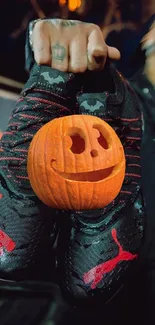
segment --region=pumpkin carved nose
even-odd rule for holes
[[[98,151],[94,149],[93,149],[90,153],[93,158],[98,156]]]

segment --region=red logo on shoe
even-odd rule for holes
[[[8,252],[9,252],[13,251],[16,245],[14,241],[13,243],[13,241],[6,233],[1,230],[0,231],[0,255],[3,255],[3,249],[4,249]]]
[[[123,249],[117,238],[117,234],[116,229],[113,229],[111,233],[114,240],[117,245],[118,245],[119,251],[118,255],[112,259],[95,267],[88,272],[83,275],[83,279],[85,284],[87,284],[91,283],[91,289],[95,289],[97,285],[102,279],[105,274],[109,273],[113,270],[114,270],[118,263],[122,261],[130,261],[138,257],[138,255],[137,254],[133,254],[129,252],[123,250]]]

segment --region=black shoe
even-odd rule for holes
[[[0,278],[10,280],[33,280],[52,279],[52,274],[54,265],[52,248],[57,234],[56,219],[57,218],[56,211],[49,208],[42,203],[36,196],[31,188],[27,173],[27,154],[30,143],[35,133],[46,123],[56,117],[73,114],[68,105],[73,106],[73,103],[69,105],[69,97],[66,90],[66,83],[69,90],[72,85],[72,75],[59,72],[48,67],[40,67],[35,65],[32,71],[31,76],[22,93],[10,118],[7,130],[3,135],[0,144]]]
[[[144,210],[143,199],[141,191],[141,177],[140,150],[142,135],[142,118],[137,98],[130,86],[114,68],[110,67],[104,74],[100,74],[102,80],[95,80],[95,73],[93,77],[92,89],[98,82],[99,88],[104,87],[104,91],[96,93],[85,92],[85,89],[90,89],[91,82],[90,78],[88,87],[84,85],[84,93],[78,96],[79,110],[80,114],[91,114],[102,118],[112,126],[121,140],[124,148],[126,159],[126,172],[124,182],[120,193],[116,199],[109,205],[106,208],[94,211],[73,211],[69,214],[65,213],[61,226],[58,242],[58,267],[62,292],[74,304],[88,302],[90,307],[91,301],[103,304],[109,301],[120,289],[135,270],[142,241],[144,220]],[[110,79],[114,80],[112,85]]]

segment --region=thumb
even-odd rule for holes
[[[119,60],[121,57],[120,51],[116,48],[114,47],[108,46],[108,58],[114,60]]]

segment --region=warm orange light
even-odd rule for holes
[[[70,11],[74,11],[80,7],[81,5],[81,0],[69,0],[68,3],[68,7]]]
[[[74,11],[79,8],[80,8],[81,4],[81,0],[68,0],[68,8],[70,11]],[[65,6],[67,4],[67,0],[59,0],[59,5],[61,6]]]
[[[59,5],[63,6],[66,5],[67,0],[59,0]]]
[[[81,4],[81,0],[77,0],[77,8],[80,8]]]

